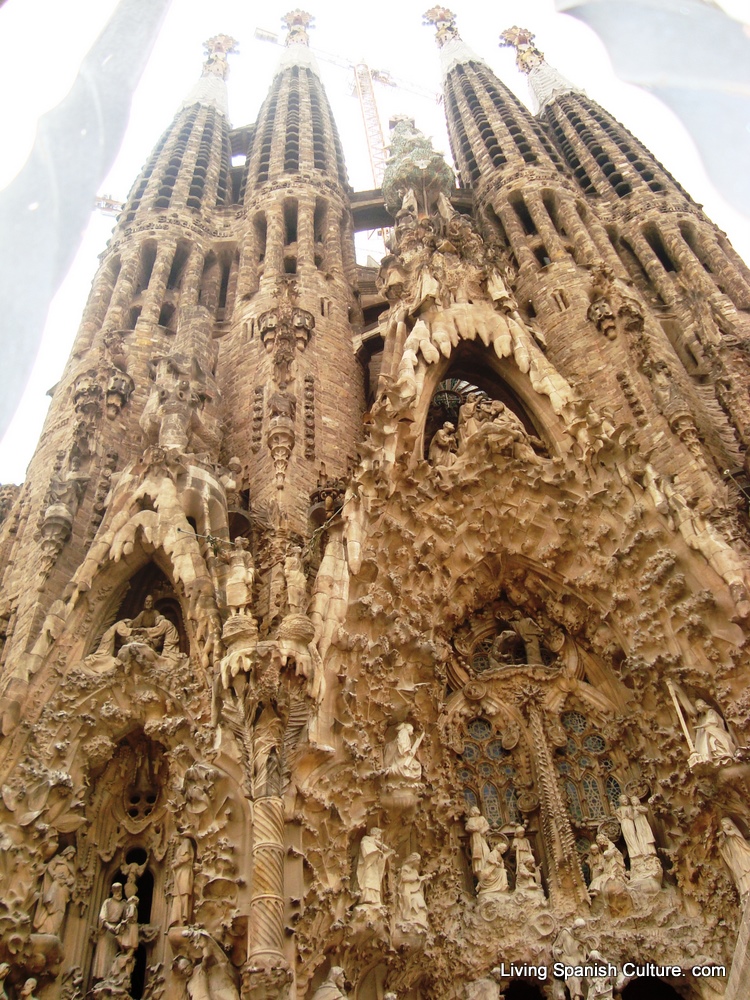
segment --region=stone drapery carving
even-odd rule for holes
[[[126,903],[124,896],[122,883],[117,882],[112,885],[111,894],[102,904],[99,914],[99,935],[93,962],[92,973],[94,979],[105,979],[110,973],[115,957],[118,952],[118,936],[122,924]]]
[[[402,930],[411,931],[415,930],[420,931],[429,929],[428,912],[428,907],[424,897],[423,884],[430,879],[431,875],[420,875],[419,871],[420,855],[414,852],[405,859],[399,871],[396,894],[396,918],[397,924]]]
[[[348,1000],[348,995],[345,991],[346,979],[343,968],[334,965],[330,970],[326,979],[318,988],[313,995],[313,1000]]]
[[[188,838],[182,838],[178,843],[172,859],[172,901],[168,923],[170,927],[174,925],[185,926],[190,923],[192,908],[195,852],[192,841]]]
[[[409,782],[420,782],[422,775],[422,767],[416,756],[417,751],[423,739],[424,733],[412,741],[414,729],[410,723],[400,723],[397,729],[396,738],[386,747],[385,762],[385,775],[397,777]]]
[[[34,929],[37,933],[59,935],[61,931],[76,878],[75,860],[76,852],[74,847],[67,847],[60,854],[55,856],[47,863],[42,884],[42,889],[33,922]]]
[[[627,795],[621,795],[615,814],[618,818],[628,851],[630,862],[630,884],[645,886],[651,883],[653,888],[659,888],[662,880],[662,869],[656,853],[655,838],[648,819],[648,807],[642,804],[637,796],[631,796],[629,801]]]
[[[696,699],[695,704],[695,709],[698,714],[695,723],[695,753],[700,760],[709,763],[724,763],[733,759],[737,751],[737,746],[726,728],[724,721],[718,712],[701,699]]]
[[[719,847],[720,853],[731,873],[741,900],[742,906],[745,907],[750,897],[750,845],[744,837],[734,821],[727,817],[721,819],[721,834]]]
[[[86,666],[97,671],[102,671],[133,660],[138,662],[154,660],[157,656],[167,660],[179,659],[179,633],[169,619],[154,610],[154,598],[149,594],[145,599],[143,609],[134,619],[122,619],[105,631],[95,652],[87,657],[85,661]]]
[[[382,885],[388,860],[395,853],[382,840],[382,831],[378,828],[373,828],[361,838],[359,850],[359,858],[357,866],[357,877],[360,905],[378,907],[382,906]]]

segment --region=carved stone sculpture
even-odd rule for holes
[[[6,962],[2,962],[0,965],[0,1000],[8,1000],[7,993],[5,987],[5,981],[10,971],[10,965]]]
[[[457,441],[455,427],[451,422],[444,422],[443,426],[435,432],[429,446],[429,462],[436,467],[449,468],[456,462]]]
[[[728,732],[724,721],[718,712],[701,699],[696,699],[695,708],[699,714],[695,724],[695,752],[701,760],[710,763],[715,762],[720,763],[732,760],[737,750],[737,746]]]
[[[555,960],[574,969],[584,966],[586,958],[586,950],[581,939],[586,923],[582,918],[577,918],[569,928],[563,928],[558,934],[552,947],[552,953]],[[570,995],[570,1000],[584,1000],[582,975],[572,974],[564,979]]]
[[[630,861],[630,885],[639,884],[641,888],[647,888],[649,883],[653,883],[653,888],[658,888],[661,884],[663,873],[657,855],[654,835],[647,817],[648,807],[641,804],[637,796],[631,796],[629,803],[626,795],[620,795],[620,804],[614,813],[619,819],[623,837],[625,840]]]
[[[330,970],[326,979],[318,988],[313,995],[312,1000],[348,1000],[348,995],[345,991],[346,980],[343,968],[334,965]]]
[[[38,984],[36,978],[29,978],[24,983],[18,995],[26,1000],[36,1000],[34,994]]]
[[[378,828],[372,828],[361,840],[359,852],[359,860],[357,868],[357,879],[359,887],[360,903],[364,905],[378,907],[382,905],[382,885],[387,861],[395,853],[382,842],[382,831]]]
[[[184,926],[190,923],[192,904],[194,873],[194,849],[192,841],[188,838],[183,838],[179,842],[174,854],[172,865],[173,880],[172,901],[168,925],[175,925]]]
[[[487,840],[487,835],[490,829],[490,825],[477,806],[472,806],[465,822],[465,828],[470,837],[470,849],[472,869],[477,878],[485,866],[491,850]]]
[[[255,577],[255,568],[252,553],[248,550],[249,540],[243,536],[238,536],[234,541],[232,548],[221,553],[220,558],[228,567],[225,587],[226,605],[232,615],[246,613],[252,603],[253,595],[253,585]]]
[[[113,961],[118,950],[117,933],[122,920],[126,902],[123,895],[123,885],[118,882],[112,885],[111,894],[102,904],[99,914],[99,936],[93,962],[92,975],[94,979],[104,979],[109,975]]]
[[[603,975],[586,976],[587,989],[586,1000],[612,1000],[613,997],[614,985],[613,977],[605,974]],[[602,969],[610,965],[600,952],[596,950],[591,950],[588,955],[587,964]]]
[[[420,855],[415,852],[407,857],[401,867],[398,877],[396,899],[396,920],[403,929],[428,929],[428,909],[425,900],[422,885],[432,876],[419,874]]]
[[[59,935],[63,925],[67,908],[75,882],[75,858],[76,852],[74,847],[68,847],[48,862],[43,879],[41,894],[34,917],[33,926],[37,933]]]
[[[133,659],[150,661],[159,656],[172,660],[179,658],[179,634],[172,622],[155,610],[153,597],[149,595],[145,598],[143,610],[133,619],[122,619],[105,631],[95,652],[87,657],[85,662],[88,667],[98,671],[106,670]],[[119,642],[119,652],[114,653]]]
[[[734,822],[728,816],[721,819],[721,836],[719,848],[722,857],[731,873],[744,908],[750,898],[750,845]]]
[[[623,885],[627,882],[627,873],[624,858],[616,846],[612,843],[604,832],[600,831],[597,835],[596,839],[589,852],[589,863],[592,877],[589,886],[589,891],[592,897],[606,890],[611,883]]]
[[[409,723],[401,723],[397,728],[397,734],[394,741],[386,750],[386,774],[398,777],[410,782],[419,782],[422,776],[422,766],[415,756],[425,734],[421,734],[412,742],[413,726]]]
[[[236,974],[231,963],[221,947],[208,932],[202,929],[191,928],[182,932],[200,952],[201,961],[197,963],[188,982],[187,989],[190,1000],[239,1000],[239,994]]]
[[[302,553],[299,546],[290,546],[287,551],[284,562],[284,576],[286,584],[288,606],[290,614],[304,614],[307,608],[307,580],[302,563]]]
[[[509,891],[508,875],[503,860],[502,855],[508,847],[504,844],[493,848],[489,853],[478,876],[477,893],[478,897],[492,897],[500,895],[506,895]]]

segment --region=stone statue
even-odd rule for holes
[[[399,873],[397,887],[396,912],[396,920],[405,924],[416,925],[424,930],[428,930],[428,909],[425,900],[422,887],[423,883],[432,877],[428,875],[419,875],[420,854],[414,852],[406,858]]]
[[[586,951],[581,940],[582,932],[586,925],[582,918],[576,918],[570,928],[563,928],[558,934],[552,947],[552,953],[555,960],[573,968],[584,966],[586,959]],[[582,976],[572,975],[565,979],[565,984],[569,991],[571,1000],[583,1000]]]
[[[330,969],[327,979],[321,984],[313,995],[312,1000],[348,1000],[348,996],[344,990],[345,986],[345,974],[343,968],[335,966]]]
[[[10,965],[6,962],[0,963],[0,1000],[8,1000],[7,993],[5,987],[5,981],[10,971]]]
[[[101,671],[125,662],[129,659],[127,647],[131,647],[130,653],[140,647],[141,652],[149,653],[147,658],[153,658],[157,655],[172,659],[179,658],[179,634],[175,626],[164,616],[154,609],[154,598],[150,594],[145,598],[143,610],[133,619],[122,619],[105,631],[95,652],[86,657],[84,662],[90,668]],[[115,650],[118,638],[121,642],[120,650],[115,657]]]
[[[184,936],[190,939],[192,944],[201,951],[201,961],[196,964],[187,985],[187,990],[190,1000],[240,1000],[235,971],[229,959],[220,946],[208,932],[202,929],[191,928],[182,932]]]
[[[604,831],[600,831],[590,849],[589,854],[589,863],[592,878],[589,887],[590,894],[594,896],[604,891],[607,885],[612,882],[625,884],[627,880],[627,873],[624,859],[620,851],[608,838]]]
[[[25,1000],[36,1000],[34,995],[37,985],[37,978],[30,978],[27,979],[19,992],[19,996]]]
[[[613,996],[614,984],[612,978],[608,975],[601,976],[586,976],[587,987],[586,1000],[612,1000]],[[593,950],[589,952],[587,963],[590,966],[606,967],[610,964],[599,951]]]
[[[231,614],[246,613],[248,608],[252,603],[255,569],[253,557],[248,548],[248,539],[243,536],[238,536],[235,540],[232,548],[221,553],[220,558],[228,567],[225,589],[226,605]]]
[[[116,936],[118,946],[121,952],[133,952],[137,949],[139,941],[138,908],[139,901],[137,895],[132,895],[126,898],[125,905],[123,909],[120,922],[117,927]]]
[[[395,740],[388,747],[386,753],[386,765],[385,774],[394,775],[413,782],[418,782],[422,775],[422,766],[416,758],[416,754],[425,734],[420,734],[412,744],[411,737],[414,731],[412,725],[408,723],[401,723],[397,728],[397,734]]]
[[[504,844],[495,847],[489,852],[484,865],[478,876],[477,895],[481,897],[504,895],[509,892],[508,874],[503,861],[502,855],[508,847]]]
[[[733,759],[737,749],[735,742],[727,731],[724,721],[718,712],[701,699],[696,699],[695,708],[699,714],[695,726],[695,752],[704,762],[726,762]]]
[[[307,579],[302,564],[302,552],[299,546],[294,545],[288,548],[284,562],[284,576],[286,583],[288,607],[291,614],[304,614],[307,608],[308,601],[307,596]]]
[[[76,849],[72,846],[64,849],[60,854],[53,857],[48,863],[44,874],[41,894],[32,925],[37,933],[59,935],[64,921],[66,911],[75,882],[76,875],[75,864]]]
[[[434,434],[430,443],[428,455],[430,462],[433,466],[447,468],[452,466],[456,462],[457,439],[454,425],[450,422],[445,422]]]
[[[194,860],[194,850],[192,841],[188,838],[184,838],[179,842],[175,851],[172,863],[173,881],[173,895],[168,925],[184,926],[190,924],[194,874],[193,868]]]
[[[527,664],[542,664],[543,660],[541,652],[540,639],[543,633],[539,626],[530,617],[526,617],[519,611],[513,611],[509,618],[510,626],[523,644]]]
[[[642,805],[637,796],[632,796],[629,803],[626,795],[621,795],[619,799],[620,805],[614,812],[620,822],[622,833],[625,840],[631,864],[635,858],[649,856],[656,856],[655,839],[647,817],[648,808]]]
[[[388,858],[395,853],[381,841],[382,831],[378,828],[372,828],[362,839],[360,844],[359,859],[357,870],[357,877],[360,893],[360,903],[365,905],[382,906],[382,883]]]
[[[94,979],[105,979],[109,974],[118,949],[117,935],[125,907],[125,902],[122,883],[117,882],[112,884],[111,895],[103,902],[98,917],[99,935],[93,962],[92,975]]]
[[[486,838],[491,826],[477,806],[472,806],[465,822],[465,828],[470,837],[470,849],[473,874],[478,877],[485,866],[491,850]]]
[[[541,873],[537,864],[528,838],[524,827],[520,825],[515,829],[512,847],[515,857],[515,890],[516,894],[531,896],[540,899],[545,898],[541,880]]]
[[[731,873],[744,908],[750,898],[750,845],[734,822],[728,816],[721,819],[721,828],[722,838],[719,848],[722,857]]]
[[[144,874],[149,860],[147,860],[141,863],[135,862],[127,862],[123,861],[120,866],[120,872],[125,876],[124,893],[126,900],[137,894],[137,879]]]

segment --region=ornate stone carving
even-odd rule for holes
[[[750,846],[740,831],[735,822],[727,817],[723,817],[721,821],[721,834],[719,846],[720,853],[731,873],[739,894],[743,908],[747,905],[750,895]]]
[[[318,988],[313,995],[312,1000],[348,1000],[348,995],[345,991],[346,979],[343,968],[334,965],[330,970],[326,979]]]
[[[357,880],[359,888],[359,900],[361,906],[372,907],[381,907],[383,903],[382,896],[382,884],[388,859],[394,855],[394,851],[387,846],[382,840],[382,830],[374,827],[362,837],[359,847],[359,858],[357,866]]]

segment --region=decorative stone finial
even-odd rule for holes
[[[309,38],[307,29],[313,26],[314,18],[312,15],[298,8],[282,17],[282,21],[289,33],[286,39],[286,46],[299,45],[309,46]]]
[[[500,37],[500,47],[512,47],[516,49],[516,60],[518,68],[523,72],[527,74],[544,63],[544,54],[534,45],[535,35],[527,29],[514,26],[501,33]]]
[[[443,6],[434,6],[423,15],[423,25],[434,25],[436,28],[436,39],[438,46],[442,48],[448,41],[460,38],[456,25],[456,18],[452,11]]]
[[[206,54],[206,59],[203,66],[203,76],[216,76],[226,80],[229,70],[227,55],[239,53],[237,40],[227,34],[219,34],[204,42],[204,50]]]

